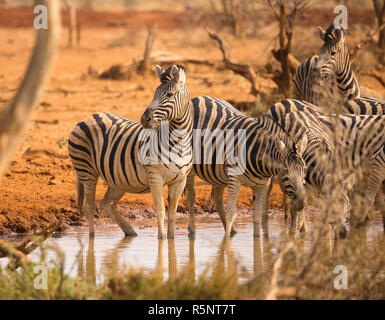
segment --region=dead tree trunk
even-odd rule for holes
[[[145,50],[144,52],[143,59],[139,65],[138,68],[138,73],[143,75],[148,73],[150,69],[151,57],[151,53],[153,45],[156,35],[156,25],[148,28],[148,34],[146,42]]]
[[[54,57],[58,46],[60,27],[60,9],[59,0],[45,0],[39,2],[44,5],[48,5],[48,29],[38,31],[36,42],[28,67],[23,80],[14,98],[0,113],[0,176],[3,174],[9,159],[14,153],[23,133],[25,132],[27,124],[37,106],[43,92],[50,76]]]
[[[81,42],[81,25],[78,21],[76,25],[77,35],[77,45],[80,46]]]
[[[385,23],[385,0],[373,0],[373,3],[376,16],[377,20],[377,24],[379,28]],[[385,29],[382,29],[379,34],[378,43],[378,48],[380,49],[381,53],[381,59],[384,64],[385,62]]]
[[[74,41],[73,41],[75,33],[76,27],[77,27],[76,20],[76,9],[72,0],[65,0],[65,4],[69,14],[68,36],[68,38],[67,47],[72,47]]]
[[[291,0],[293,1],[281,0],[277,1],[267,0],[268,4],[272,10],[279,25],[279,50],[272,50],[272,55],[281,63],[281,71],[277,72],[273,78],[279,88],[280,93],[286,98],[291,96],[292,77],[299,64],[297,60],[291,55],[293,31],[295,19],[298,13],[306,9],[310,4],[312,0]]]

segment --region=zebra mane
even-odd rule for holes
[[[274,122],[272,118],[266,115],[262,115],[255,119],[261,128],[271,133],[272,136],[276,136],[277,137],[288,146],[290,146],[290,148],[295,148],[296,151],[297,147],[297,146],[302,136],[293,136],[287,133],[280,125],[275,122]]]
[[[177,79],[175,79],[173,74],[172,71],[173,66],[170,66],[164,71],[160,78],[161,83],[162,82],[167,82],[174,81]],[[177,64],[176,67],[178,68],[178,72],[179,71],[183,70],[184,73],[186,73],[186,69],[184,66]]]
[[[324,41],[327,42],[333,42],[334,44],[338,43],[341,39],[342,36],[345,35],[345,31],[339,25],[335,26],[334,24],[331,24],[326,31],[324,37]]]

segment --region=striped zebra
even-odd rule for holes
[[[333,112],[360,114],[385,114],[385,100],[378,98],[360,97],[360,87],[351,65],[350,60],[349,51],[345,43],[345,31],[339,27],[332,24],[325,32],[320,26],[318,30],[324,44],[320,49],[318,55],[313,56],[304,61],[298,68],[293,77],[293,98],[307,101],[316,105],[323,104],[330,105],[330,101],[333,101],[333,106],[341,105],[339,110],[333,110]]]
[[[345,33],[343,29],[333,24],[325,31],[319,26],[319,34],[324,43],[319,51],[318,55],[310,57],[301,64],[294,75],[293,80],[293,94],[294,98],[304,100],[317,105],[324,99],[328,100],[337,95],[341,103],[345,103],[348,99],[360,98],[360,88],[351,66],[349,52],[345,42]]]
[[[328,189],[331,183],[332,176],[331,175],[332,171],[329,162],[334,159],[335,148],[332,136],[327,127],[319,120],[320,112],[319,108],[307,102],[294,99],[289,99],[276,103],[270,107],[266,114],[269,117],[286,132],[292,136],[296,136],[304,134],[298,128],[298,124],[301,122],[303,127],[309,128],[308,133],[308,144],[306,149],[303,154],[307,169],[305,180],[306,180],[305,187],[314,193],[324,197],[328,195]],[[330,217],[329,221],[334,228],[336,232],[343,236],[346,232],[345,218],[351,208],[349,199],[347,193],[353,186],[355,180],[355,176],[353,173],[340,180],[341,186],[341,191],[336,200],[333,211],[340,214]],[[291,218],[291,227],[296,229],[296,232],[301,230],[306,232],[306,225],[303,210],[301,215],[297,217],[297,205],[293,199],[290,212]],[[315,136],[313,132],[317,132]]]
[[[359,180],[368,177],[367,185],[364,194],[364,204],[357,216],[352,215],[355,219],[354,224],[359,225],[364,224],[369,211],[375,203],[376,197],[378,190],[385,180],[385,116],[381,115],[344,115],[340,116],[326,115],[320,115],[318,119],[329,128],[331,135],[336,132],[335,136],[338,144],[337,152],[338,151],[336,164],[334,166],[345,175],[354,172],[359,175]],[[385,224],[385,213],[382,209],[381,212]]]
[[[152,101],[145,111],[140,122],[109,113],[98,113],[78,123],[70,135],[68,146],[69,154],[75,169],[78,194],[78,210],[82,215],[84,202],[89,225],[89,231],[90,237],[94,235],[93,217],[95,212],[95,191],[99,176],[108,185],[108,189],[101,203],[101,208],[116,222],[126,235],[133,236],[137,234],[130,224],[116,211],[117,204],[125,192],[136,193],[143,193],[151,191],[158,222],[158,238],[164,238],[164,224],[165,208],[163,200],[163,186],[168,185],[169,198],[168,217],[168,237],[172,238],[174,234],[175,217],[178,200],[185,186],[187,176],[192,166],[192,107],[189,92],[186,86],[186,73],[184,67],[177,65],[173,65],[164,72],[161,67],[156,66],[156,73],[162,83],[157,87]],[[169,135],[171,139],[161,140],[164,134]],[[156,153],[148,162],[148,153]],[[155,144],[148,148],[150,138]]]
[[[267,223],[267,213],[264,209],[267,203],[267,196],[272,176],[280,176],[282,181],[282,187],[289,197],[298,199],[298,204],[303,197],[303,188],[305,169],[305,164],[301,156],[307,145],[306,135],[295,141],[273,122],[270,118],[263,116],[257,119],[245,116],[225,101],[211,97],[197,97],[192,100],[194,115],[194,170],[189,174],[186,186],[186,193],[190,216],[189,230],[192,235],[195,231],[194,210],[195,195],[194,188],[194,173],[203,180],[212,185],[212,199],[225,228],[225,237],[229,237],[232,232],[232,227],[236,214],[236,202],[240,184],[249,187],[253,190],[253,211],[254,237],[259,236],[261,223],[266,231]],[[245,151],[243,171],[234,173],[230,171],[234,166],[234,162],[226,156],[222,162],[217,161],[217,155],[227,154],[227,134],[230,130],[234,134],[232,150],[238,151],[238,158],[235,165],[241,165],[240,152]],[[223,199],[224,187],[228,187],[228,200],[225,208]],[[244,132],[244,140],[239,137],[240,132]]]
[[[336,142],[335,150],[336,154],[331,159],[331,164],[335,171],[338,171],[346,177],[355,174],[357,180],[361,180],[368,176],[367,186],[364,191],[365,206],[359,215],[354,222],[359,225],[363,224],[367,216],[368,211],[375,205],[381,212],[385,224],[385,217],[384,202],[381,196],[377,192],[385,177],[385,136],[384,132],[385,120],[385,115],[323,115],[318,113],[318,108],[302,101],[301,104],[307,107],[292,104],[290,108],[291,113],[296,109],[301,120],[312,126],[312,123],[314,115],[323,124],[328,136],[334,138]],[[289,128],[294,126],[290,122],[296,122],[292,118],[284,115],[289,108],[283,105],[276,105],[275,110],[270,114],[276,122],[281,123],[286,121],[285,128]],[[306,181],[311,182],[308,178],[314,167],[309,161],[306,152],[303,156],[308,167]]]

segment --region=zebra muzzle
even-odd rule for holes
[[[140,121],[143,127],[146,128],[151,128],[152,126],[152,122],[151,124],[152,117],[145,113],[144,113],[141,118]]]

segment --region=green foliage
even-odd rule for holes
[[[49,300],[56,299],[60,300],[69,299],[97,299],[97,292],[95,287],[88,284],[79,278],[70,278],[68,275],[62,274],[61,270],[55,267],[49,270],[48,275],[48,282],[47,289],[35,289],[34,282],[36,275],[34,272],[34,266],[32,265],[17,271],[4,269],[0,269],[0,300],[16,300],[20,299],[27,300]]]

